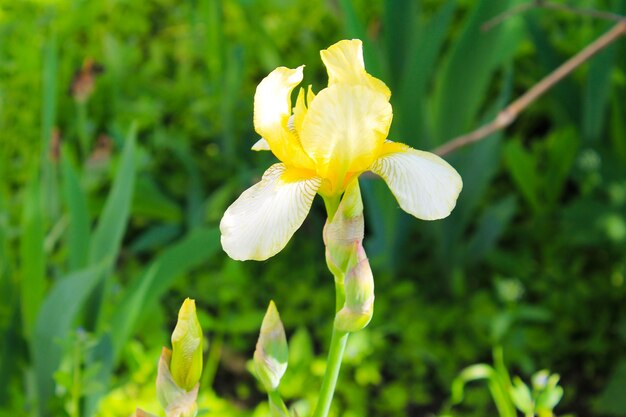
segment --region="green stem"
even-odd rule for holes
[[[77,334],[74,342],[73,363],[72,375],[73,375],[72,383],[71,406],[71,411],[70,413],[71,417],[80,417],[81,382],[81,358],[82,356],[80,334]]]
[[[334,393],[339,372],[349,333],[344,332],[340,332],[333,328],[333,330],[326,369],[320,392],[320,395],[313,417],[327,417]]]
[[[278,415],[288,417],[290,416],[289,412],[286,406],[277,390],[269,391],[268,393],[270,405],[270,408],[275,407],[278,409],[279,413]],[[273,411],[271,415],[276,415]]]
[[[328,221],[331,222],[337,210],[341,200],[341,195],[336,195],[338,196],[328,197],[323,197],[324,202],[327,213]]]

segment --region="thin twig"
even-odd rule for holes
[[[618,22],[625,18],[621,15],[609,12],[585,8],[579,8],[564,4],[542,0],[536,0],[531,2],[519,5],[504,12],[496,16],[483,24],[481,27],[482,31],[487,31],[500,24],[514,15],[522,13],[535,8],[541,8],[557,10],[567,12],[573,14],[601,19]]]
[[[510,125],[522,111],[575,69],[599,52],[626,34],[626,18],[622,18],[611,29],[564,63],[500,112],[494,120],[467,134],[457,137],[435,149],[434,153],[441,155],[447,154],[459,148],[478,141]]]

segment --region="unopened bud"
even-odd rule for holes
[[[195,301],[187,298],[184,302],[179,312],[178,321],[171,337],[172,345],[172,355],[170,369],[173,378],[177,385],[187,391],[191,391],[200,379],[203,364],[202,353],[202,330],[196,315]]]
[[[336,212],[332,218],[325,224],[323,236],[326,247],[326,258],[328,266],[332,273],[337,277],[343,277],[348,269],[354,265],[356,258],[355,256],[358,245],[362,242],[364,234],[364,228],[363,207],[358,180],[354,180],[348,187],[343,196]]]
[[[254,363],[257,376],[267,391],[270,392],[276,390],[287,368],[288,354],[288,347],[284,328],[277,309],[273,301],[271,301],[263,320],[259,337],[254,354]]]
[[[158,367],[158,372],[156,385],[157,391],[157,397],[160,403],[165,410],[167,417],[195,417],[197,413],[197,408],[196,401],[198,392],[199,384],[196,384],[192,390],[188,391],[178,385],[174,380],[170,371],[170,367],[172,358],[172,351],[166,348],[163,348]],[[143,415],[138,414],[139,417]]]
[[[335,320],[335,328],[339,331],[348,332],[352,332],[360,330],[367,326],[373,315],[374,303],[374,281],[372,272],[363,247],[359,244],[358,251],[358,263],[350,269],[345,279],[345,302],[343,307],[337,314]]]

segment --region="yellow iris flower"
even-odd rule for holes
[[[300,89],[295,106],[291,108],[291,92],[303,79],[303,66],[293,69],[280,67],[271,72],[257,87],[254,102],[254,126],[261,139],[253,146],[252,150],[269,150],[282,162],[272,165],[264,174],[261,181],[245,191],[226,211],[220,224],[222,246],[231,258],[239,260],[264,260],[281,251],[306,218],[316,192],[328,200],[340,196],[349,184],[365,171],[371,171],[382,177],[387,183],[402,209],[420,219],[429,220],[441,219],[449,215],[455,204],[462,187],[461,176],[446,162],[434,154],[413,149],[404,144],[386,140],[392,119],[392,108],[389,102],[391,93],[384,83],[365,71],[361,40],[343,40],[320,52],[321,58],[327,69],[329,80],[328,86],[315,95],[309,85],[307,93]]]

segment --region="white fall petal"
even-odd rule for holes
[[[462,179],[455,169],[450,166],[446,161],[434,154],[416,150],[407,146],[403,151],[386,154],[379,158],[371,167],[371,171],[379,175],[385,180],[402,209],[408,213],[420,219],[427,220],[435,220],[447,217],[455,206],[459,194],[462,188]]]
[[[245,191],[241,195],[226,211],[220,224],[222,246],[230,257],[236,260],[264,260],[274,255],[284,248],[297,229],[301,226],[309,211],[314,197],[321,183],[321,178],[297,178],[288,171],[283,164],[279,163],[273,165],[265,172],[261,181]]]
[[[251,150],[256,151],[270,151],[271,149],[268,142],[263,138],[260,138],[251,148]]]

